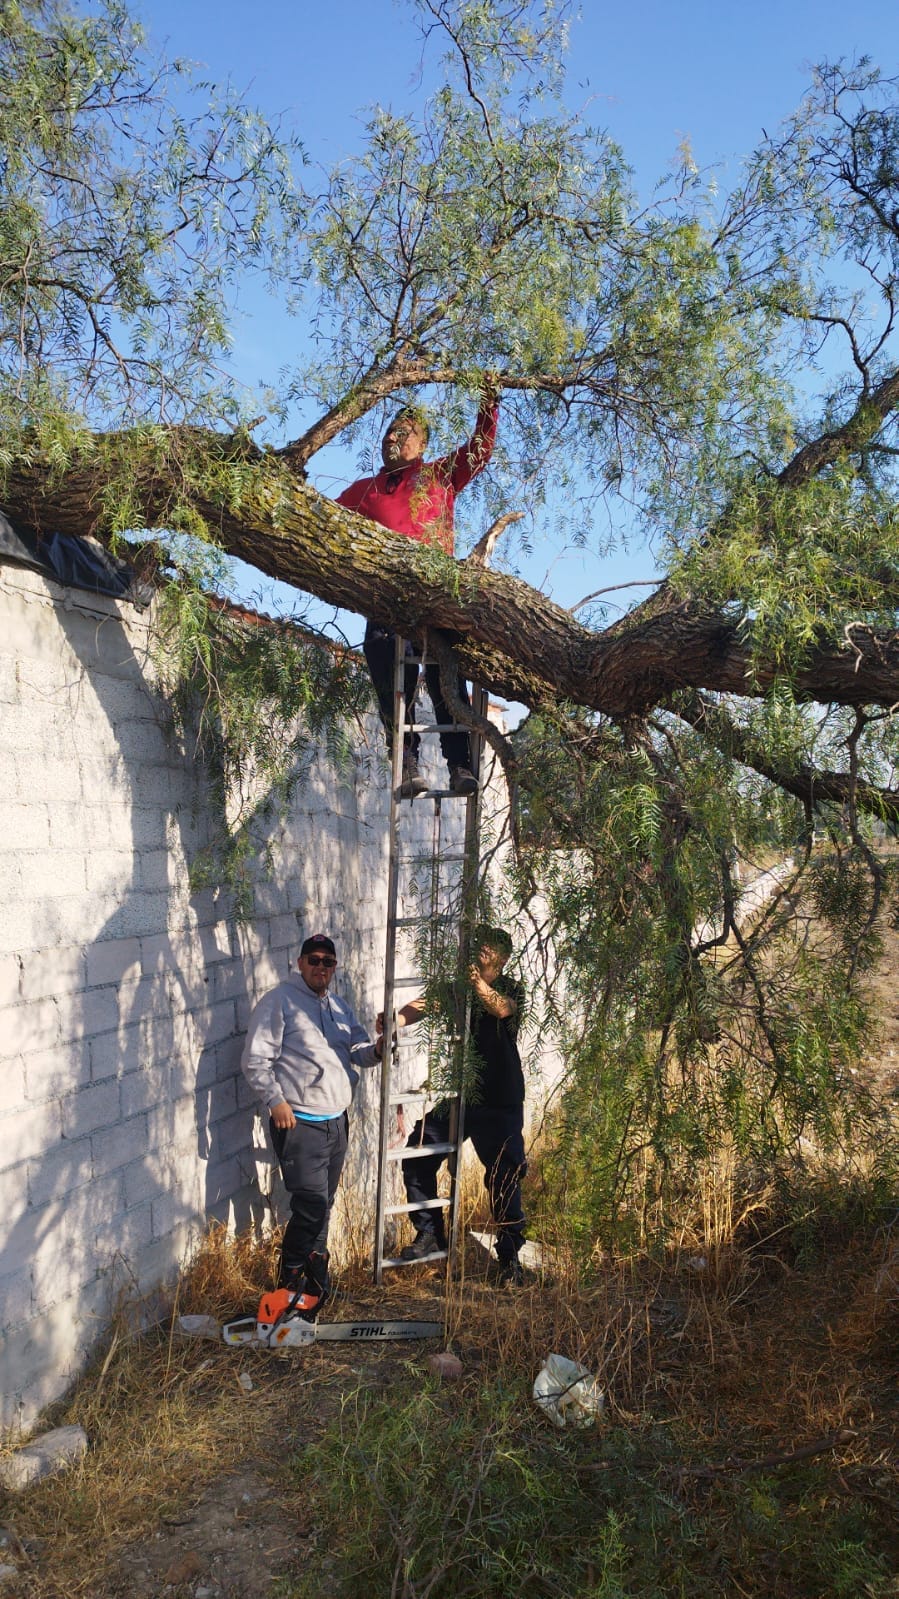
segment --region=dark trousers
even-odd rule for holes
[[[291,1214],[282,1238],[281,1281],[291,1272],[304,1268],[311,1252],[322,1253],[326,1248],[330,1215],[346,1155],[348,1139],[348,1117],[344,1114],[324,1122],[304,1122],[299,1120],[289,1129],[277,1128],[270,1122],[272,1141],[290,1198]]]
[[[388,751],[393,750],[395,634],[370,622],[366,628],[363,649],[378,702],[380,716],[387,737]],[[470,768],[471,756],[468,734],[462,730],[439,734],[442,753],[448,765]],[[438,667],[434,662],[425,666],[425,678],[438,725],[447,725],[455,720],[443,700]],[[411,708],[418,688],[419,666],[408,660],[404,669],[404,688],[408,721],[412,720]],[[458,693],[464,704],[471,704],[464,678],[458,678]],[[416,733],[410,741],[413,753],[417,755],[420,739]],[[410,656],[415,653],[408,640],[405,653]]]
[[[485,1167],[484,1182],[489,1194],[492,1218],[497,1228],[496,1253],[502,1262],[515,1260],[524,1240],[525,1221],[521,1197],[521,1182],[527,1171],[523,1138],[523,1106],[492,1108],[475,1104],[465,1109],[464,1136],[471,1139],[478,1157]],[[413,1203],[437,1198],[437,1173],[446,1157],[439,1153],[432,1158],[424,1157],[403,1163],[402,1170],[408,1202]],[[449,1115],[438,1108],[417,1123],[407,1143],[407,1148],[447,1142],[449,1137]],[[443,1213],[435,1209],[410,1212],[410,1218],[418,1231],[432,1231],[443,1245]]]

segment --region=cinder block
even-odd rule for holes
[[[297,907],[291,905],[287,884],[277,871],[273,878],[255,885],[254,890],[254,909],[257,915],[281,917]]]
[[[242,1171],[238,1157],[233,1155],[226,1158],[210,1162],[206,1171],[206,1202],[207,1210],[228,1200],[240,1189],[243,1183]]]
[[[3,820],[4,824],[0,853],[7,854],[49,848],[51,843],[50,816],[50,807],[36,796],[32,801],[4,806]]]
[[[23,1267],[16,1271],[7,1273],[0,1277],[0,1327],[6,1328],[19,1324],[29,1316],[31,1311],[31,1279],[30,1270]]]
[[[194,1077],[194,1088],[198,1092],[211,1088],[217,1080],[217,1073],[218,1051],[221,1046],[212,1046],[202,1051],[197,1062]]]
[[[4,1243],[3,1258],[4,1269],[11,1274],[24,1270],[31,1272],[41,1250],[47,1251],[53,1247],[53,1239],[58,1236],[59,1213],[54,1210],[27,1208],[20,1211],[14,1224],[10,1227]]]
[[[152,1202],[152,1236],[157,1239],[167,1237],[173,1232],[178,1218],[176,1205],[171,1194],[160,1194]]]
[[[108,1032],[117,1027],[120,1018],[118,992],[113,986],[82,991],[73,1006],[66,1006],[61,1017],[60,1031],[64,1038],[87,1038]]]
[[[192,989],[196,983],[202,983],[205,969],[198,939],[191,933],[174,933],[166,931],[161,934],[147,936],[141,939],[141,967],[144,974],[166,973],[182,986],[186,982]]]
[[[146,683],[139,673],[138,661],[132,656],[122,661],[123,673],[110,670],[115,665],[109,657],[99,660],[94,655],[94,663],[91,667],[91,683],[107,720],[110,724],[119,721],[136,721],[154,715],[154,703]]]
[[[42,755],[35,752],[16,752],[14,759],[15,787],[10,797],[14,802],[28,805],[37,797],[42,801],[49,792],[54,796],[54,803],[77,804],[82,796],[82,791],[79,767],[74,760],[61,757],[58,752],[48,749]]]
[[[256,1103],[256,1097],[254,1092],[247,1080],[242,1073],[236,1079],[237,1105],[238,1109],[251,1111],[255,1109]]]
[[[198,927],[198,939],[204,963],[209,964],[221,961],[230,961],[232,957],[231,931],[229,925],[223,921],[219,921],[212,925]]]
[[[185,881],[183,872],[168,850],[159,849],[142,851],[139,858],[141,883],[144,888],[150,891],[168,890],[177,884]]]
[[[29,1161],[27,1169],[27,1185],[29,1202],[36,1208],[61,1199],[92,1182],[93,1173],[90,1142],[87,1137],[75,1140],[65,1140],[44,1151],[40,1157]]]
[[[106,895],[121,895],[129,892],[138,884],[138,856],[132,846],[122,849],[93,849],[87,857],[85,873],[88,892]]]
[[[169,1065],[153,1064],[123,1078],[120,1086],[122,1115],[125,1119],[156,1106],[171,1094],[172,1073]]]
[[[86,948],[86,978],[89,988],[117,982],[140,966],[141,954],[140,941],[136,938],[112,938],[94,942]]]
[[[284,948],[276,953],[267,950],[259,956],[251,975],[251,980],[247,986],[247,996],[253,1004],[286,977],[295,966],[295,958],[291,958],[292,950]]]
[[[210,973],[210,999],[215,1003],[237,997],[246,997],[248,990],[248,982],[242,961],[221,962],[212,967]]]
[[[217,1159],[223,1159],[230,1155],[245,1152],[252,1147],[253,1116],[249,1111],[241,1110],[217,1123],[215,1127],[215,1155]]]
[[[295,956],[299,954],[300,945],[302,941],[296,915],[291,913],[279,916],[271,917],[269,923],[270,934],[269,939],[271,949],[289,948],[294,951]],[[309,932],[321,930],[319,925],[306,931],[303,936],[308,936]]]
[[[150,1147],[164,1149],[168,1146],[195,1143],[197,1134],[196,1102],[194,1094],[186,1094],[176,1099],[162,1102],[148,1113]]]
[[[108,917],[105,928],[105,936],[125,938],[142,938],[164,933],[168,927],[169,915],[168,897],[164,894],[147,892],[131,886],[124,901],[117,904],[113,913]]]
[[[120,1087],[116,1080],[108,1080],[93,1084],[59,1100],[64,1138],[80,1139],[102,1128],[112,1129],[120,1118]]]
[[[83,946],[78,944],[67,947],[57,947],[47,950],[32,951],[21,958],[21,996],[27,1001],[72,994],[85,986],[85,967]]]
[[[196,1017],[199,1033],[204,1047],[208,1047],[234,1035],[236,1028],[235,1003],[232,999],[213,1005],[198,1013]]]
[[[26,1097],[25,1075],[24,1062],[19,1056],[6,1061],[0,1071],[0,1115],[20,1109],[24,1104]]]
[[[223,1041],[217,1047],[217,1075],[220,1080],[225,1080],[232,1077],[243,1079],[241,1069],[241,1061],[245,1040],[245,1034],[241,1033],[229,1039]]]
[[[171,1183],[171,1173],[155,1151],[145,1153],[143,1158],[135,1160],[125,1167],[121,1172],[124,1188],[124,1205],[127,1210],[156,1198],[159,1194],[167,1190]]]
[[[96,1258],[92,1235],[75,1226],[68,1205],[64,1206],[51,1205],[33,1214],[41,1219],[42,1224],[34,1245],[32,1259],[32,1302],[35,1310],[43,1310],[76,1293],[86,1283],[96,1276]],[[72,1203],[77,1201],[73,1194]]]
[[[85,857],[80,851],[52,849],[25,853],[20,858],[22,873],[22,896],[27,899],[62,899],[74,896],[83,898],[86,892]]]
[[[29,1104],[0,1118],[0,1171],[15,1167],[56,1144],[61,1136],[61,1118],[58,1100],[50,1100],[38,1105]]]
[[[101,1265],[111,1256],[123,1256],[130,1261],[154,1238],[153,1215],[154,1206],[146,1203],[108,1218],[96,1225],[93,1237],[98,1259]]]
[[[24,864],[30,860],[32,856],[0,852],[0,898],[5,904],[14,905],[26,894],[25,883],[26,870]]]
[[[22,1003],[0,1011],[0,1058],[46,1049],[56,1044],[60,1037],[60,1017],[56,1004],[50,999],[27,1004]]]
[[[0,1009],[16,1005],[26,997],[22,990],[22,958],[17,954],[10,952],[0,955]]]
[[[151,1146],[148,1142],[148,1124],[146,1115],[139,1115],[127,1121],[94,1134],[91,1139],[92,1157],[95,1174],[107,1173],[127,1165],[146,1153]]]
[[[237,1094],[237,1084],[234,1078],[218,1082],[205,1098],[205,1113],[207,1125],[211,1126],[224,1120],[233,1114],[238,1109]]]
[[[173,763],[141,763],[135,768],[131,768],[135,790],[139,792],[141,804],[161,804],[170,809],[178,802],[189,804],[192,773],[187,764],[181,772]]]
[[[270,931],[268,920],[264,918],[254,918],[253,922],[239,924],[235,927],[234,936],[235,953],[242,957],[246,968],[251,970],[255,962],[268,953],[270,942]]]
[[[137,1071],[146,1057],[143,1029],[140,1024],[135,1023],[104,1034],[92,1037],[89,1041],[91,1081],[98,1082],[111,1077],[124,1076],[127,1072]]]
[[[164,727],[156,720],[136,717],[126,717],[115,722],[115,737],[119,752],[126,761],[161,764],[170,759],[174,765],[177,761],[173,740],[167,734]]]
[[[173,1056],[175,1041],[175,1019],[169,1014],[158,1012],[141,1019],[138,1023],[142,1039],[143,1059],[153,1061]]]
[[[3,1218],[4,1237],[10,1233],[28,1204],[27,1161],[6,1145],[2,1121],[0,1121],[0,1156],[6,1155],[6,1160],[0,1166],[0,1214]]]
[[[51,1049],[29,1053],[24,1060],[25,1099],[33,1105],[78,1092],[90,1082],[90,1053],[85,1041],[76,1041],[65,1045],[57,1046]]]

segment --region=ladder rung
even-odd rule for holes
[[[422,1090],[405,1093],[399,1093],[389,1096],[388,1103],[391,1106],[404,1105],[414,1101],[426,1102],[430,1100],[434,1097],[432,1093]]]
[[[423,923],[436,923],[451,924],[459,921],[459,917],[447,913],[443,913],[433,916],[423,913],[417,916],[395,918],[393,925],[398,928],[409,926],[417,926]]]
[[[458,723],[441,724],[431,723],[420,724],[416,723],[412,724],[406,723],[403,731],[418,734],[438,733],[458,731],[468,732],[470,731],[466,724]]]
[[[431,853],[406,857],[399,857],[399,864],[406,866],[413,865],[431,866],[435,863],[441,866],[451,864],[464,863],[467,857],[463,854],[448,855]]]
[[[416,986],[423,988],[426,984],[426,979],[420,975],[414,975],[400,978],[394,978],[392,985],[393,988]]]
[[[385,1207],[385,1215],[407,1214],[421,1210],[428,1210],[441,1208],[449,1206],[451,1202],[450,1197],[439,1197],[431,1200],[393,1205]]]
[[[456,1153],[458,1148],[456,1144],[447,1142],[422,1145],[417,1145],[410,1148],[405,1146],[387,1151],[387,1158],[391,1160],[412,1160],[425,1157],[442,1156],[452,1153]]]
[[[421,1256],[411,1260],[396,1258],[384,1258],[381,1262],[382,1267],[407,1267],[440,1260],[448,1259],[448,1250],[437,1250],[425,1256]]]
[[[473,800],[478,797],[478,790],[474,790],[469,794],[459,794],[448,788],[429,788],[414,796],[404,796],[399,793],[399,788],[394,792],[398,803],[408,802],[411,806],[417,800],[428,798],[434,800],[442,800],[446,798]]]

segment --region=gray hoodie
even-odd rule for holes
[[[317,1116],[338,1116],[349,1107],[359,1076],[353,1065],[365,1067],[378,1063],[374,1047],[349,1005],[334,994],[315,995],[298,972],[293,972],[259,1001],[251,1013],[241,1064],[249,1084],[269,1109],[284,1099],[294,1110]]]

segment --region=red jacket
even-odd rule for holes
[[[491,457],[497,428],[498,406],[495,401],[481,402],[472,439],[451,454],[435,462],[419,461],[395,470],[382,469],[376,476],[359,479],[340,494],[337,503],[374,521],[391,531],[427,543],[439,544],[448,554],[453,554],[455,497],[486,465]]]

